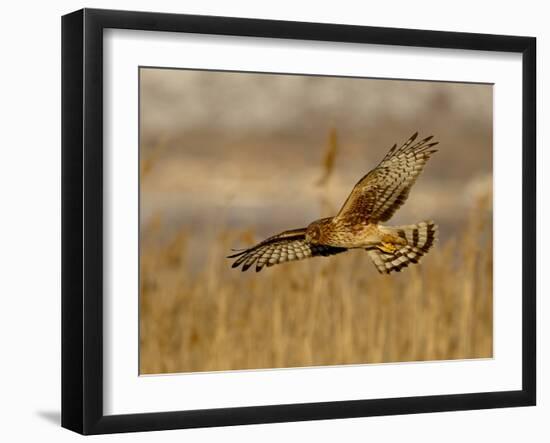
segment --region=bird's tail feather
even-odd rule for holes
[[[418,263],[423,256],[429,251],[438,238],[438,226],[432,221],[424,221],[417,224],[394,227],[392,227],[392,231],[407,241],[407,244],[390,253],[377,249],[370,249],[368,252],[376,267],[380,273],[388,274],[392,272],[399,272],[411,263]]]

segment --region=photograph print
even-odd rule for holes
[[[178,69],[143,67],[139,68],[140,185],[140,223],[139,366],[141,375],[477,359],[493,358],[493,84]]]

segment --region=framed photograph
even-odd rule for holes
[[[92,434],[522,406],[536,403],[536,270],[535,38],[203,16],[84,9],[62,17],[62,284],[62,426],[83,434]]]

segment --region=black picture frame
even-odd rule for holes
[[[402,29],[174,14],[85,9],[63,16],[62,21],[62,426],[83,434],[94,434],[309,420],[523,406],[535,405],[536,401],[536,84],[536,38],[526,37]],[[108,28],[309,40],[509,52],[522,54],[523,77],[522,118],[523,247],[522,288],[522,390],[509,391],[313,403],[117,415],[104,415],[103,408],[103,148],[103,31]]]

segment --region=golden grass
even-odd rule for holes
[[[326,185],[334,170],[335,163],[339,145],[338,140],[337,132],[335,128],[332,128],[329,133],[327,146],[324,153],[321,165],[322,174],[316,184],[320,186]]]
[[[409,267],[399,274],[379,275],[365,252],[357,250],[329,258],[317,258],[273,267],[258,273],[251,271],[244,273],[230,268],[231,261],[225,258],[231,248],[256,241],[251,231],[238,232],[222,229],[217,240],[208,246],[208,259],[199,267],[189,258],[193,251],[186,246],[189,234],[184,228],[168,242],[158,241],[163,226],[160,217],[155,218],[141,231],[140,372],[144,374],[391,362],[492,357],[492,250],[491,201],[488,196],[476,204],[462,230],[452,238],[443,238],[419,265]]]

